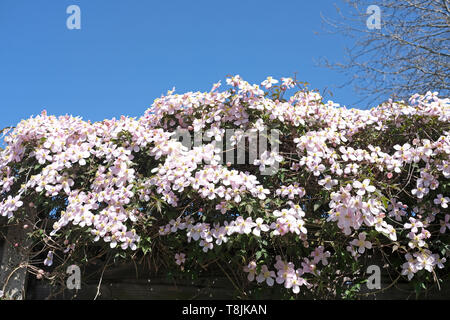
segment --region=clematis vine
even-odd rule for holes
[[[407,101],[388,101],[368,110],[348,108],[332,101],[325,101],[318,92],[305,89],[290,92],[301,84],[293,79],[268,77],[259,84],[251,84],[237,74],[226,79],[226,89],[218,81],[209,92],[175,93],[175,89],[156,99],[140,118],[124,117],[94,122],[68,115],[56,117],[45,112],[20,122],[4,136],[4,149],[0,149],[0,215],[9,223],[24,222],[40,247],[38,268],[48,268],[85,252],[85,247],[94,246],[119,257],[164,256],[159,264],[165,268],[172,266],[179,272],[199,272],[208,266],[230,267],[234,276],[249,280],[239,288],[242,292],[253,286],[282,286],[287,293],[295,296],[308,293],[328,294],[346,291],[335,289],[349,277],[356,277],[350,265],[337,271],[338,266],[351,262],[360,263],[369,255],[390,250],[396,259],[390,259],[390,268],[408,280],[433,282],[448,270],[450,222],[450,100],[435,93],[415,94]],[[266,145],[269,130],[278,130],[277,148]],[[183,144],[176,135],[181,128],[188,133]],[[248,141],[248,132],[258,136],[257,142]],[[244,162],[237,155],[238,149],[246,154]],[[233,130],[234,134],[227,140],[226,130]],[[278,168],[267,174],[267,166]]]

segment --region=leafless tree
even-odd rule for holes
[[[437,91],[443,96],[448,96],[449,89],[450,59],[449,47],[450,43],[450,5],[448,0],[343,0],[349,14],[344,14],[340,7],[336,5],[338,18],[322,17],[327,27],[327,31],[343,34],[354,39],[351,48],[346,48],[346,61],[340,62],[333,62],[326,59],[321,61],[323,65],[343,72],[349,77],[349,81],[343,85],[353,84],[357,93],[363,97],[359,102],[365,101],[371,103],[382,98],[391,97],[397,99],[406,99],[414,93],[424,93],[428,91]],[[374,27],[367,21],[373,17],[369,6],[377,5],[380,10],[380,25]]]

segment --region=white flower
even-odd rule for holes
[[[267,266],[265,265],[263,265],[261,269],[261,273],[256,277],[257,282],[260,283],[266,281],[267,285],[272,286],[273,286],[274,282],[274,279],[276,276],[274,271],[269,271]]]
[[[270,229],[268,225],[263,223],[264,222],[262,218],[258,217],[255,222],[256,224],[252,232],[254,235],[259,237],[261,231],[266,232],[270,230]]]
[[[184,264],[185,260],[185,254],[183,253],[178,253],[176,254],[175,255],[175,260],[177,261],[175,261],[177,265],[179,265]]]
[[[275,84],[279,82],[278,80],[274,79],[270,76],[265,79],[267,80],[265,80],[260,84],[263,86],[267,89],[268,89],[273,85],[271,84]]]
[[[318,184],[324,187],[325,190],[329,190],[334,186],[338,184],[338,182],[336,179],[332,179],[331,176],[327,175],[324,179],[318,181]]]
[[[357,194],[362,196],[363,195],[367,192],[373,192],[376,190],[375,187],[370,185],[370,181],[369,179],[365,179],[362,183],[358,181],[354,181],[353,186],[356,189],[358,189]]]
[[[448,203],[450,200],[448,197],[444,197],[442,194],[438,194],[436,199],[434,199],[434,203],[436,204],[440,204],[442,207],[443,208],[448,208]]]
[[[359,235],[359,239],[355,239],[350,243],[354,246],[357,246],[358,248],[358,252],[362,254],[363,253],[364,253],[366,248],[369,249],[373,248],[372,247],[372,243],[370,241],[366,241],[366,234],[364,233],[360,233]]]

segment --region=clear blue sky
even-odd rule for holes
[[[356,101],[352,88],[336,89],[346,80],[342,75],[316,65],[315,59],[326,57],[333,60],[342,60],[344,46],[347,40],[339,36],[324,33],[320,13],[335,17],[334,1],[326,0],[308,1],[294,0],[290,1],[236,0],[227,1],[205,0],[160,0],[156,1],[144,0],[0,0],[0,128],[12,125],[45,109],[51,114],[81,116],[86,120],[97,121],[122,115],[139,116],[152,104],[153,100],[175,85],[177,92],[210,90],[212,84],[231,74],[238,74],[251,83],[260,83],[267,76],[293,76],[297,71],[299,80],[308,81],[312,88],[333,90],[335,102],[349,106]],[[66,8],[74,3],[81,8],[81,30],[68,30]]]

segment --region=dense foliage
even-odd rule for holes
[[[280,82],[270,77],[260,85],[252,85],[237,76],[227,79],[228,90],[219,92],[220,82],[209,92],[169,93],[155,101],[140,119],[125,117],[92,123],[78,117],[41,115],[20,122],[15,128],[5,131],[5,147],[0,154],[0,215],[8,217],[10,223],[23,222],[35,242],[28,270],[39,278],[62,279],[69,264],[83,265],[103,256],[128,259],[148,258],[154,267],[192,276],[211,268],[223,271],[233,284],[240,298],[278,286],[286,297],[303,295],[327,298],[351,297],[366,279],[364,266],[377,255],[392,279],[408,279],[419,290],[448,277],[450,214],[448,207],[450,184],[450,100],[439,98],[436,93],[413,95],[409,101],[389,101],[369,110],[348,109],[330,101],[324,102],[318,93],[307,89],[291,78],[282,78]],[[232,150],[243,146],[248,156],[255,143],[243,143],[246,133],[268,134],[278,129],[277,147],[260,153],[257,160],[237,163],[224,158],[225,129],[235,132],[230,138]],[[205,133],[202,142],[190,149],[172,137],[181,128],[190,133]],[[277,168],[268,175],[267,167]]]

